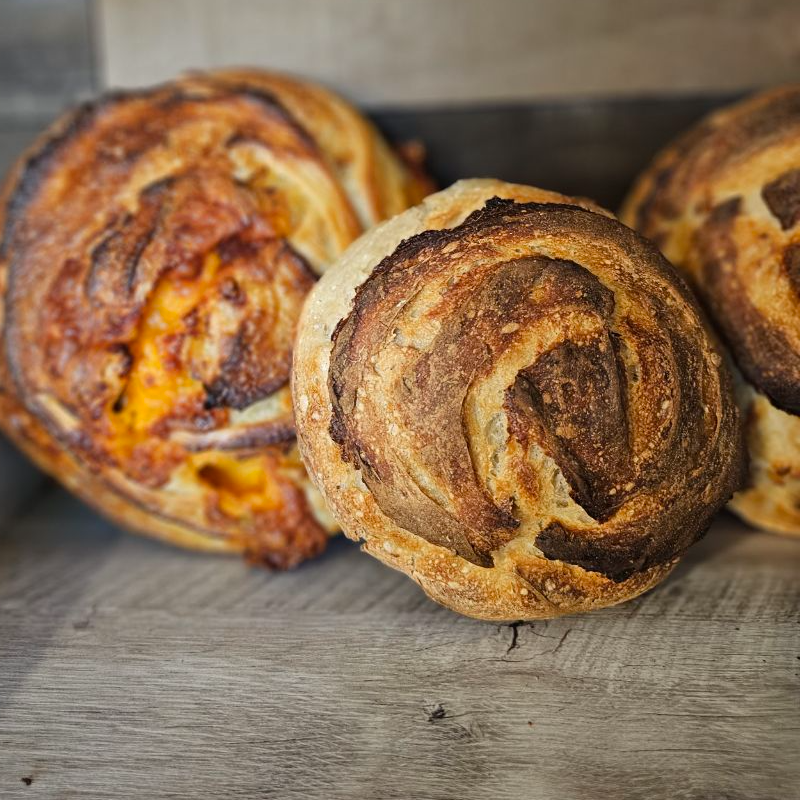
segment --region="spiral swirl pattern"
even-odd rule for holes
[[[194,547],[244,551],[253,559],[275,567],[288,567],[321,550],[334,524],[306,476],[295,445],[289,381],[293,337],[302,302],[320,273],[364,228],[420,199],[425,183],[399,161],[368,123],[345,102],[316,86],[266,73],[234,71],[192,76],[151,90],[105,96],[58,121],[24,158],[7,182],[1,265],[4,331],[0,385],[5,428],[37,461],[102,510],[127,525]]]
[[[663,576],[699,535],[736,485],[741,469],[741,444],[729,377],[686,288],[652,246],[598,208],[553,194],[494,182],[468,182],[441,193],[353,247],[314,290],[301,325],[294,380],[301,445],[315,479],[348,534],[365,539],[369,551],[411,573],[434,597],[465,613],[496,618],[543,616],[607,604],[640,592]],[[336,325],[327,344],[316,327],[331,315]],[[331,292],[350,297],[350,308],[329,306]]]
[[[740,397],[746,413],[751,464],[750,489],[736,497],[733,508],[756,524],[786,532],[800,533],[800,299],[800,85],[763,93],[711,115],[667,148],[640,177],[622,211],[623,220],[654,240],[697,289],[743,376]]]

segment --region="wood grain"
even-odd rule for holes
[[[58,491],[0,537],[0,793],[3,797],[480,798],[796,798],[800,777],[796,754],[800,739],[800,619],[798,615],[799,543],[748,531],[726,515],[664,585],[629,604],[598,613],[536,624],[494,625],[461,618],[429,602],[409,579],[387,570],[342,539],[324,557],[289,574],[269,575],[231,560],[200,557],[122,534]]]
[[[729,90],[798,79],[800,8],[794,0],[677,0],[570,0],[434,0],[336,0],[138,0],[98,0],[96,7],[101,70],[107,86],[129,86],[163,80],[184,69],[244,63],[297,72],[329,83],[355,100],[372,106],[467,103],[482,101],[531,100],[553,97]]]
[[[30,141],[39,129],[67,105],[88,95],[94,86],[94,60],[91,32],[90,0],[4,0],[0,5],[0,181],[13,160]],[[8,519],[33,496],[42,483],[41,475],[0,438],[0,523]]]

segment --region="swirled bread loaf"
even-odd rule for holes
[[[487,180],[462,181],[361,237],[312,290],[301,318],[293,371],[293,390],[300,446],[310,474],[350,538],[362,539],[367,552],[412,576],[431,597],[464,614],[491,619],[538,618],[597,608],[631,598],[662,580],[736,488],[742,472],[742,443],[730,377],[687,289],[655,247],[592,203],[522,186]]]
[[[765,92],[712,114],[661,152],[637,182],[623,209],[622,219],[655,241],[695,288],[728,346],[740,372],[739,395],[743,408],[751,462],[749,487],[735,496],[731,507],[745,519],[765,528],[800,535],[800,255],[800,85]]]
[[[37,462],[97,508],[126,526],[191,547],[243,553],[272,567],[288,567],[321,550],[335,526],[304,472],[296,447],[288,381],[294,332],[303,300],[321,272],[362,230],[420,200],[427,186],[414,170],[405,166],[358,111],[322,88],[283,76],[242,70],[194,75],[148,90],[106,95],[61,118],[38,140],[9,176],[3,198],[4,229],[0,262],[3,332],[0,362],[0,408],[3,428]]]

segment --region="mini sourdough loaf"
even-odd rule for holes
[[[695,287],[727,344],[740,371],[739,392],[751,462],[748,489],[737,494],[730,506],[745,519],[767,529],[800,535],[800,85],[761,94],[711,115],[661,153],[636,184],[623,210],[623,220],[653,240]]]
[[[0,419],[5,430],[36,462],[101,511],[129,527],[193,548],[239,552],[275,568],[289,567],[321,550],[335,526],[305,474],[296,447],[288,381],[294,332],[304,297],[328,263],[367,227],[421,200],[426,187],[352,107],[319,87],[273,74],[236,71],[193,76],[149,90],[107,95],[65,116],[41,137],[8,177],[3,196],[4,231],[0,261],[4,339],[0,351]]]
[[[346,532],[375,557],[409,574],[432,598],[466,615],[490,619],[542,618],[606,606],[636,596],[659,582],[707,527],[712,516],[738,486],[742,471],[742,443],[730,378],[686,287],[655,247],[593,204],[532,188],[488,180],[463,181],[361,237],[317,284],[304,308],[296,344],[293,389],[300,445],[308,470]]]

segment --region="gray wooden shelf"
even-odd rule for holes
[[[268,574],[231,558],[203,557],[123,533],[60,491],[54,489],[0,536],[0,797],[24,798],[487,798],[793,798],[800,792],[800,619],[798,615],[799,542],[751,531],[725,514],[664,584],[635,601],[597,613],[529,624],[492,624],[462,618],[430,602],[408,578],[387,569],[342,538],[321,558],[289,574]]]

